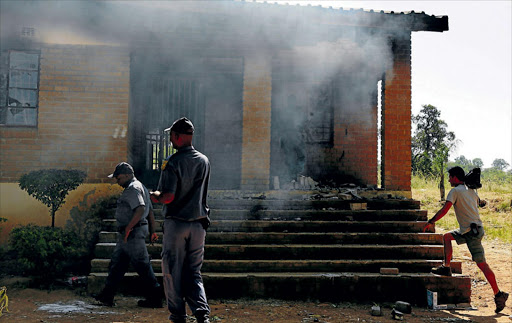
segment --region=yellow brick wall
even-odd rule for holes
[[[49,209],[43,203],[28,195],[28,193],[20,189],[17,183],[0,183],[0,203],[1,217],[6,218],[8,221],[0,223],[0,245],[5,244],[7,242],[10,231],[15,227],[19,225],[35,224],[42,226],[50,226],[52,219]],[[55,215],[55,226],[60,227],[64,227],[70,218],[70,211],[79,205],[91,205],[102,198],[121,194],[122,188],[116,184],[82,184],[76,189],[70,192],[67,196],[65,202]]]
[[[0,182],[16,182],[22,174],[34,170],[50,168],[67,169],[76,168],[88,172],[87,182],[95,183],[110,182],[106,177],[119,161],[127,159],[127,138],[129,95],[129,52],[125,49],[107,46],[82,46],[49,45],[41,47],[40,70],[38,126],[34,128],[26,127],[0,127]]]
[[[271,134],[270,130],[271,122],[271,91],[272,87],[271,66],[269,57],[246,57],[244,69],[243,110],[243,132],[242,155],[242,165],[241,190],[265,190],[269,188],[270,160],[270,150]]]

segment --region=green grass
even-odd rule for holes
[[[479,197],[487,201],[487,206],[479,209],[486,234],[486,239],[497,239],[506,243],[512,243],[512,183],[508,182],[498,184],[490,181],[482,181],[482,188],[478,190]],[[417,176],[413,176],[411,184],[413,198],[421,201],[421,208],[428,211],[428,217],[431,218],[442,206],[445,202],[440,200],[440,195],[437,181],[422,178]],[[436,228],[438,232],[443,232],[455,229],[459,227],[452,207],[449,212],[440,220],[436,224]],[[451,188],[447,181],[445,184],[446,196]]]

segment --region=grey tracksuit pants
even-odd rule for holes
[[[145,296],[151,298],[158,294],[159,286],[153,270],[151,266],[149,257],[145,242],[145,238],[148,233],[147,225],[135,228],[130,234],[127,243],[123,242],[123,235],[118,233],[118,240],[112,256],[109,268],[109,273],[103,293],[107,298],[113,298],[121,281],[125,274],[130,262],[143,281],[144,285],[147,289]]]
[[[166,218],[164,224],[164,232],[162,256],[162,263],[163,283],[167,301],[167,305],[170,312],[170,319],[174,321],[183,321],[186,317],[186,311],[185,304],[188,304],[193,314],[197,317],[203,317],[209,315],[210,311],[207,301],[200,270],[204,259],[204,251],[206,232],[200,223],[196,221],[192,222],[182,221],[170,218]]]

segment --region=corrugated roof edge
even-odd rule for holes
[[[396,12],[392,10],[391,11],[370,9],[360,8],[346,8],[342,7],[338,8],[334,8],[331,6],[327,7],[320,5],[313,5],[309,4],[305,5],[297,4],[293,5],[288,3],[281,3],[268,1],[254,0],[234,0],[234,2],[240,2],[261,4],[268,5],[284,6],[295,7],[309,7],[330,10],[338,10],[352,12],[356,11],[370,13],[380,13],[397,15],[406,14],[406,15],[411,14],[421,14],[434,17],[439,17],[437,18],[443,17],[443,15],[439,16],[440,15],[430,15],[424,12],[426,11],[417,12],[413,10],[409,11],[398,11]]]
[[[410,16],[410,17],[427,19],[429,21],[422,21],[432,28],[418,28],[420,29],[412,28],[416,31],[433,31],[442,32],[448,30],[448,16],[444,15],[431,15],[427,14],[423,11],[419,12],[415,12],[414,10],[408,11],[400,11],[400,12],[370,9],[358,8],[360,9],[352,8],[347,8],[339,7],[341,8],[326,7],[319,5],[314,6],[310,4],[304,5],[298,4],[292,5],[288,3],[283,3],[255,0],[234,0],[234,2],[239,2],[251,4],[276,6],[285,7],[287,6],[297,8],[297,7],[308,8],[313,8],[333,12],[340,12],[352,14],[357,13],[363,13],[373,15],[379,15],[384,14],[392,16]]]

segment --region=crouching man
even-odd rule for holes
[[[114,297],[118,287],[128,268],[130,263],[135,269],[146,287],[146,299],[137,301],[140,307],[162,308],[163,294],[159,283],[158,283],[151,265],[145,241],[146,236],[150,235],[151,242],[155,242],[158,238],[155,232],[155,223],[152,205],[149,193],[145,186],[135,178],[132,166],[127,163],[123,162],[116,166],[114,173],[107,177],[115,178],[118,184],[125,189],[117,201],[117,206],[115,215],[118,231],[116,245],[112,255],[109,267],[109,272],[104,289],[99,295],[93,297],[103,305],[114,306]]]
[[[465,174],[462,168],[457,166],[449,170],[449,181],[452,187],[446,199],[446,203],[428,222],[424,228],[424,232],[428,230],[433,224],[444,216],[453,205],[460,228],[447,233],[443,235],[444,249],[444,264],[437,268],[432,268],[432,273],[439,275],[452,276],[450,265],[453,251],[452,246],[453,239],[459,244],[467,244],[468,248],[472,255],[472,259],[482,271],[493,290],[496,307],[495,312],[498,313],[503,310],[509,295],[507,293],[500,291],[496,281],[495,274],[487,263],[485,257],[484,249],[481,242],[484,235],[484,231],[481,220],[479,215],[478,206],[485,204],[480,200],[475,190],[469,188],[464,184]]]

